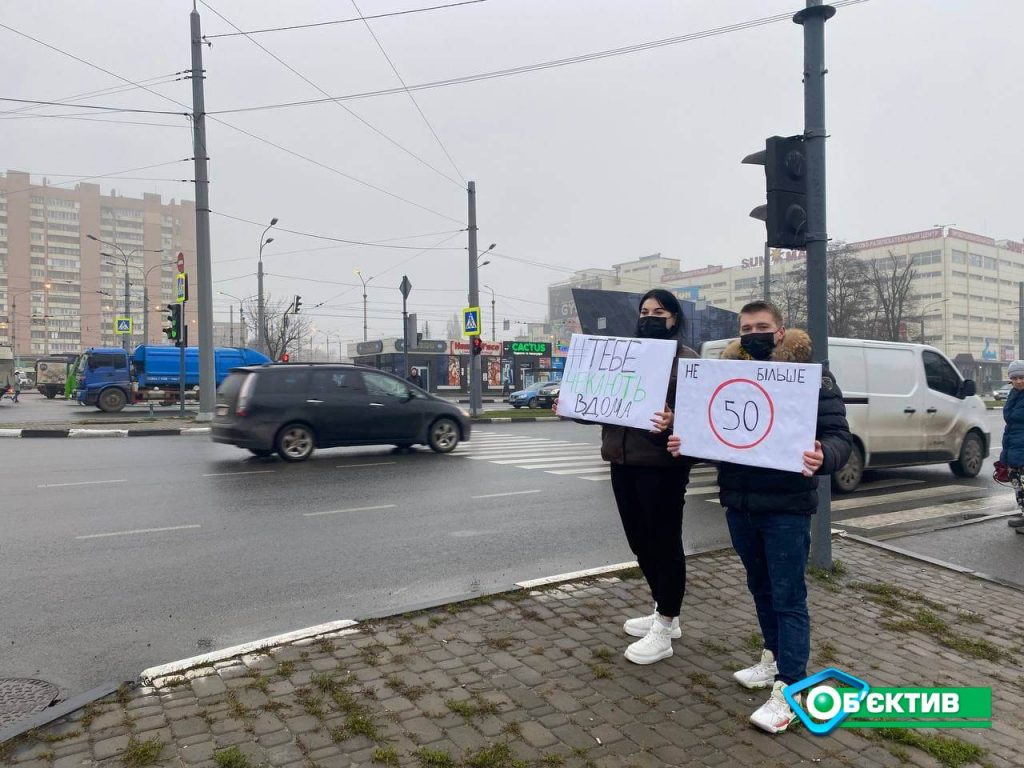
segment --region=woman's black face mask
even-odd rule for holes
[[[775,332],[770,331],[768,332],[757,332],[745,334],[740,337],[741,348],[748,353],[752,359],[765,361],[769,359],[775,346]]]
[[[669,327],[667,325],[668,318],[664,317],[650,316],[643,316],[639,318],[637,329],[637,336],[644,338],[657,338],[664,339],[671,338],[675,333],[675,326]]]

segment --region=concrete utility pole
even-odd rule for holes
[[[827,253],[825,133],[825,88],[824,25],[835,13],[835,7],[820,4],[822,0],[807,0],[807,7],[794,15],[794,22],[803,26],[804,48],[804,96],[807,196],[807,281],[808,329],[813,347],[813,360],[828,369],[827,290]],[[815,567],[832,569],[830,483],[829,478],[818,478],[819,507],[813,523],[810,559]]]
[[[199,346],[200,397],[197,421],[209,421],[213,418],[216,395],[213,335],[213,299],[209,215],[209,185],[207,169],[208,157],[205,120],[204,79],[200,17],[195,6],[190,14],[193,108],[192,119],[193,125],[196,221],[197,287]]]
[[[771,279],[770,250],[769,244],[766,241],[764,245],[763,268],[763,280],[764,284],[763,291],[764,301],[771,302],[771,289],[770,285]]]
[[[1018,285],[1019,289],[1018,314],[1018,359],[1024,360],[1024,281],[1020,281]]]
[[[476,190],[474,181],[468,181],[468,247],[469,269],[469,287],[468,306],[473,307],[479,307],[478,267],[476,209]],[[481,364],[480,355],[471,354],[469,368],[470,385],[469,387],[471,415],[475,416],[479,415],[482,409],[481,374]]]

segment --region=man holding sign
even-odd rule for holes
[[[746,569],[748,587],[754,600],[764,647],[759,663],[734,673],[734,679],[747,688],[773,688],[769,700],[752,714],[750,722],[769,733],[783,732],[795,717],[783,694],[786,686],[806,677],[810,632],[805,573],[810,543],[810,517],[817,509],[817,479],[839,470],[848,460],[852,446],[842,395],[830,373],[811,380],[811,342],[804,331],[784,328],[778,307],[759,300],[740,309],[740,339],[727,346],[721,359],[754,361],[748,364],[716,363],[735,367],[736,375],[717,382],[714,392],[704,394],[702,406],[706,415],[699,428],[711,430],[712,438],[698,447],[699,455],[730,451],[713,457],[720,459],[718,477],[721,504],[726,508],[731,540]],[[670,453],[688,453],[690,423],[679,414],[680,434],[669,439]],[[696,396],[703,373],[698,369],[690,377],[680,374],[677,399]],[[801,413],[800,399],[807,400],[807,391],[817,396],[809,402],[818,408]],[[759,446],[772,444],[772,455],[758,455]]]

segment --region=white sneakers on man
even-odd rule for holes
[[[676,618],[671,626],[666,626],[656,619],[644,637],[629,645],[624,653],[626,659],[636,664],[645,665],[654,663],[673,655],[672,638],[673,629],[678,632],[678,621]]]
[[[785,731],[796,716],[786,700],[784,694],[786,686],[782,681],[776,681],[773,685],[772,692],[767,702],[757,709],[750,717],[751,723],[765,731],[773,734]]]
[[[735,680],[748,689],[758,689],[772,686],[778,672],[775,657],[770,650],[764,649],[761,656],[761,660],[753,666],[734,672],[733,676]]]
[[[626,633],[632,636],[641,638],[645,637],[656,622],[659,614],[655,612],[647,616],[630,619],[624,623],[623,628]],[[677,639],[681,637],[681,631],[679,624],[678,617],[674,617],[672,623],[670,632],[672,639]]]

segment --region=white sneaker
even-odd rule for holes
[[[778,671],[776,661],[772,652],[764,648],[759,662],[753,666],[734,672],[733,676],[735,680],[748,689],[759,689],[772,686]]]
[[[780,681],[776,681],[768,701],[760,707],[751,715],[750,720],[756,727],[773,734],[785,731],[796,716],[784,696],[785,684]]]
[[[673,656],[672,637],[672,628],[664,627],[659,621],[654,621],[648,633],[641,639],[629,645],[624,653],[626,659],[637,664],[646,665]]]
[[[646,636],[657,619],[658,613],[655,612],[650,615],[627,620],[623,626],[624,631],[629,635],[636,637],[642,638]],[[681,631],[679,624],[678,617],[673,617],[670,633],[672,638],[677,639],[681,637]]]

